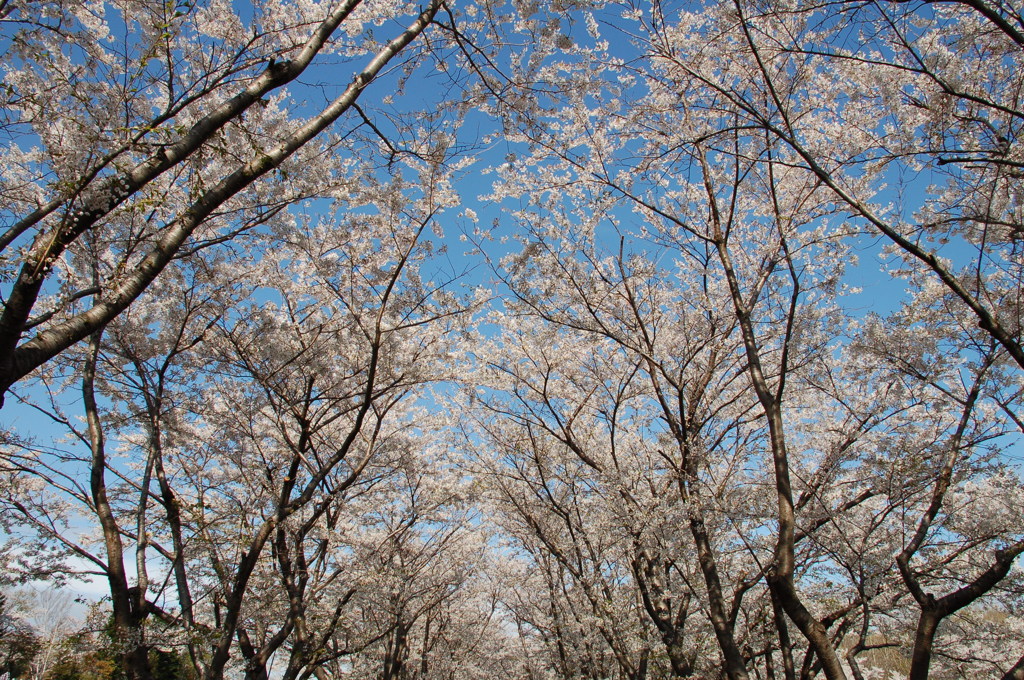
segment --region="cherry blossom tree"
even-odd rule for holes
[[[963,562],[948,597],[921,590],[910,561],[921,546],[898,538],[885,566],[873,565],[865,551],[874,540],[906,530],[890,523],[894,512],[919,518],[912,536],[945,535],[935,524],[953,469],[980,464],[1009,437],[1016,419],[1012,383],[977,368],[1015,358],[1015,312],[1006,303],[1018,288],[1011,250],[991,246],[993,236],[971,237],[951,226],[966,221],[961,214],[946,224],[948,239],[974,239],[975,263],[960,277],[974,288],[959,287],[939,260],[896,244],[927,265],[921,278],[909,263],[915,303],[903,313],[920,324],[930,317],[949,331],[957,367],[942,397],[917,373],[864,373],[849,347],[858,334],[859,314],[841,294],[848,249],[875,228],[892,237],[865,201],[888,198],[884,184],[912,151],[888,152],[903,139],[892,121],[906,87],[891,98],[835,94],[859,86],[867,94],[886,76],[856,33],[887,35],[849,5],[841,22],[826,10],[719,3],[698,9],[607,7],[573,18],[540,18],[530,25],[547,38],[512,77],[546,93],[536,103],[500,96],[495,107],[506,116],[508,139],[521,145],[500,168],[496,200],[519,202],[524,248],[507,266],[513,271],[549,257],[559,263],[537,266],[538,275],[504,281],[525,307],[516,309],[574,333],[604,335],[639,353],[638,375],[661,360],[649,345],[644,323],[615,336],[622,313],[604,306],[614,299],[627,315],[654,303],[647,287],[631,286],[616,270],[632,271],[631,260],[665,262],[696,279],[683,290],[718,312],[736,337],[751,419],[759,422],[752,456],[776,501],[748,542],[776,611],[774,634],[788,678],[796,672],[794,653],[806,649],[800,672],[843,679],[871,644],[879,617],[893,616],[893,602],[917,592],[920,634],[906,645],[916,677],[926,676],[932,626],[957,608],[985,598],[995,608],[1000,584],[1011,592],[1020,537],[1007,524],[986,538],[963,539],[980,552]],[[870,460],[882,434],[902,457],[912,451],[948,449],[950,466],[928,468],[921,483],[932,495],[898,498],[853,467]],[[888,21],[898,28],[930,35],[925,44],[942,45],[965,10],[957,7],[916,23]],[[593,392],[582,384],[574,411],[555,401],[547,431],[567,441],[566,424],[585,413]],[[554,375],[504,387],[518,401],[533,393],[541,404],[557,381]],[[720,634],[724,668],[740,677],[755,655],[738,653]],[[923,403],[942,412],[930,436],[906,425]],[[865,524],[856,560],[835,528],[853,520]],[[542,350],[506,364],[517,379],[520,365],[562,363]],[[849,67],[827,46],[841,42],[865,46]],[[837,573],[849,586],[840,599],[822,589]],[[951,296],[938,305],[927,282],[933,275]],[[986,347],[967,331],[977,324],[999,347]],[[944,198],[900,207],[900,211],[933,210]],[[583,460],[595,460],[590,448],[565,444]],[[997,480],[1006,473],[989,467],[979,477]],[[900,582],[876,577],[884,570],[901,573]],[[988,211],[983,223],[1013,222]],[[678,303],[664,318],[686,318]],[[944,145],[962,134],[945,127]],[[789,639],[787,618],[804,640]],[[966,323],[953,300],[976,317]],[[1008,670],[1015,660],[1002,657],[995,665]],[[860,627],[855,650],[845,640]],[[871,378],[866,394],[856,381]]]
[[[1024,23],[1005,2],[801,2],[444,3],[46,4],[0,2],[4,152],[0,389],[67,435],[52,442],[23,430],[0,430],[0,520],[11,577],[64,583],[89,574],[107,583],[116,653],[130,677],[151,678],[154,649],[177,655],[201,678],[690,678],[829,680],[990,674],[1020,680],[1024,631],[1021,442],[1021,88]],[[494,282],[471,297],[455,294],[457,274],[486,261]],[[443,233],[458,218],[474,261],[455,262]],[[875,278],[888,300],[865,301],[854,280]],[[481,120],[478,140],[457,126]],[[382,79],[395,91],[371,100]]]
[[[6,468],[18,480],[5,500],[21,525],[71,558],[83,559],[109,582],[115,635],[125,646],[125,666],[134,677],[147,677],[148,619],[160,618],[173,644],[184,646],[202,677],[221,677],[236,649],[249,677],[265,677],[273,654],[287,648],[289,678],[321,665],[354,589],[345,572],[352,567],[337,533],[344,528],[346,500],[386,482],[408,446],[413,414],[404,406],[426,383],[445,378],[449,339],[463,309],[443,285],[420,278],[420,265],[431,251],[422,237],[445,199],[439,182],[417,200],[398,182],[388,187],[367,176],[364,196],[379,209],[344,215],[345,225],[328,222],[297,224],[284,240],[288,245],[245,264],[254,251],[244,251],[233,261],[194,257],[189,274],[161,278],[147,304],[123,314],[90,339],[81,377],[73,363],[66,374],[69,386],[80,382],[88,427],[80,428],[59,409],[63,400],[56,397],[52,413],[91,453],[57,450],[41,455],[24,447],[5,452]],[[96,545],[59,524],[81,512],[94,516],[101,534]],[[57,395],[66,377],[56,370],[52,387]],[[108,451],[111,441],[123,450],[124,460]],[[29,498],[38,491],[55,502],[45,503]],[[348,200],[361,200],[354,187]]]
[[[344,154],[345,135],[328,132],[334,122],[358,109],[355,101],[399,53],[413,62],[422,57],[410,46],[430,24],[442,3],[412,6],[351,1],[329,4],[255,3],[236,9],[224,3],[29,4],[5,1],[0,19],[10,34],[3,44],[6,72],[3,93],[4,176],[0,190],[5,225],[2,240],[5,285],[0,323],[0,385],[4,392],[34,369],[94,333],[127,308],[174,261],[200,249],[282,222],[292,202],[344,192],[344,173],[333,160]],[[305,102],[295,90],[301,76],[319,68],[331,68],[330,83]],[[75,275],[77,253],[90,251],[102,259],[96,279],[82,284]],[[374,39],[371,27],[393,37]],[[355,64],[340,78],[336,71],[349,63]]]

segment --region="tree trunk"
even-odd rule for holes
[[[929,671],[935,635],[941,618],[940,614],[935,608],[926,606],[922,608],[916,633],[908,680],[928,680]]]
[[[106,558],[106,572],[112,607],[111,622],[113,643],[120,653],[127,680],[149,680],[152,676],[144,639],[143,621],[146,617],[144,593],[129,588],[124,563],[124,549],[117,521],[109,502],[105,480],[106,463],[104,434],[95,397],[95,374],[102,330],[98,330],[90,338],[88,352],[83,370],[82,387],[83,401],[86,413],[91,452],[90,488],[93,504],[103,535]]]
[[[748,676],[742,653],[735,641],[734,632],[734,625],[728,613],[713,551],[703,519],[697,517],[690,520],[691,533],[696,543],[699,563],[707,586],[711,621],[719,647],[723,656],[725,673],[730,680],[747,680]]]

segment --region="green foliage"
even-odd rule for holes
[[[149,657],[154,680],[194,680],[196,676],[192,667],[187,658],[177,651],[166,651],[158,649],[150,650]]]
[[[116,663],[101,651],[87,653],[83,655],[70,655],[55,664],[46,675],[46,680],[112,680],[122,678]]]
[[[108,630],[94,631],[88,626],[64,638],[60,644],[59,659],[46,673],[45,680],[121,680],[125,677],[116,654],[112,650],[112,646]]]
[[[11,678],[17,678],[22,677],[29,671],[31,662],[39,651],[39,641],[36,635],[30,629],[21,629],[4,635],[0,642],[0,673],[9,673]]]
[[[29,671],[31,662],[39,651],[40,643],[38,637],[29,625],[14,616],[11,612],[6,595],[0,592],[0,674],[7,673],[12,678],[18,678],[23,676]]]

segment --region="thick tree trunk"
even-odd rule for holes
[[[725,673],[730,680],[747,680],[748,676],[742,653],[736,643],[734,635],[734,623],[728,613],[713,550],[703,519],[697,517],[690,520],[691,533],[696,543],[698,558],[708,593],[711,623],[715,632],[716,639],[723,656]]]
[[[663,634],[662,639],[665,645],[671,668],[673,677],[680,678],[691,678],[694,674],[694,657],[686,652],[685,643],[685,639],[680,631],[673,630],[671,632]]]
[[[934,607],[924,607],[920,615],[911,660],[911,667],[907,680],[928,680],[930,665],[936,631],[941,618],[940,614]]]
[[[783,667],[785,680],[796,680],[796,673],[792,650],[792,644],[784,612],[777,595],[773,589],[768,589],[772,604],[773,617],[778,639],[780,652],[783,660]],[[769,658],[771,653],[769,650]]]
[[[83,368],[82,391],[91,449],[90,490],[94,508],[103,534],[106,562],[106,572],[111,601],[113,642],[120,651],[127,680],[148,680],[152,677],[144,635],[143,622],[146,617],[145,594],[138,590],[129,588],[124,563],[124,550],[119,525],[109,502],[105,480],[106,464],[104,435],[95,396],[95,377],[102,329],[91,335],[86,361]]]
[[[382,676],[383,680],[402,680],[405,675],[405,664],[408,654],[408,636],[409,628],[407,624],[398,622],[386,648],[383,663]]]
[[[1007,670],[1007,672],[1002,676],[1001,680],[1024,680],[1024,655],[1016,663],[1014,666]]]

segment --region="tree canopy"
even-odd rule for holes
[[[0,551],[7,595],[0,599],[0,658],[11,678],[381,678],[848,680],[1024,676],[1023,282],[1024,256],[1024,8],[1001,0],[900,1],[508,2],[317,0],[39,2],[0,0],[0,273]],[[18,584],[73,588],[88,581],[106,593],[82,628],[57,634],[10,605]]]

